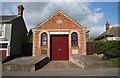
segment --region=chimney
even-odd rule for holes
[[[23,16],[23,12],[24,8],[23,5],[18,5],[18,14],[19,16]]]
[[[109,28],[109,24],[107,20],[106,23],[106,32]]]

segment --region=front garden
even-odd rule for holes
[[[99,54],[97,55],[103,54],[104,55],[104,59],[106,59],[110,61],[111,61],[112,65],[112,67],[120,67],[120,41],[105,41],[101,40],[99,41],[95,41],[94,48],[94,53]]]

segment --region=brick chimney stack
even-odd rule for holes
[[[18,14],[19,16],[23,16],[23,12],[24,8],[23,5],[18,5]]]
[[[109,24],[107,20],[106,23],[106,32],[109,28]]]

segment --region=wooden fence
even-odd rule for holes
[[[86,42],[86,47],[87,55],[93,55],[94,51],[94,42]]]

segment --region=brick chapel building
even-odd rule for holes
[[[69,60],[71,59],[71,55],[86,55],[86,47],[85,32],[85,28],[81,25],[79,24],[68,16],[62,12],[60,11],[55,12],[52,16],[51,16],[37,26],[35,28],[31,29],[33,34],[33,48],[32,55],[35,56],[43,56],[48,57],[52,60]]]

